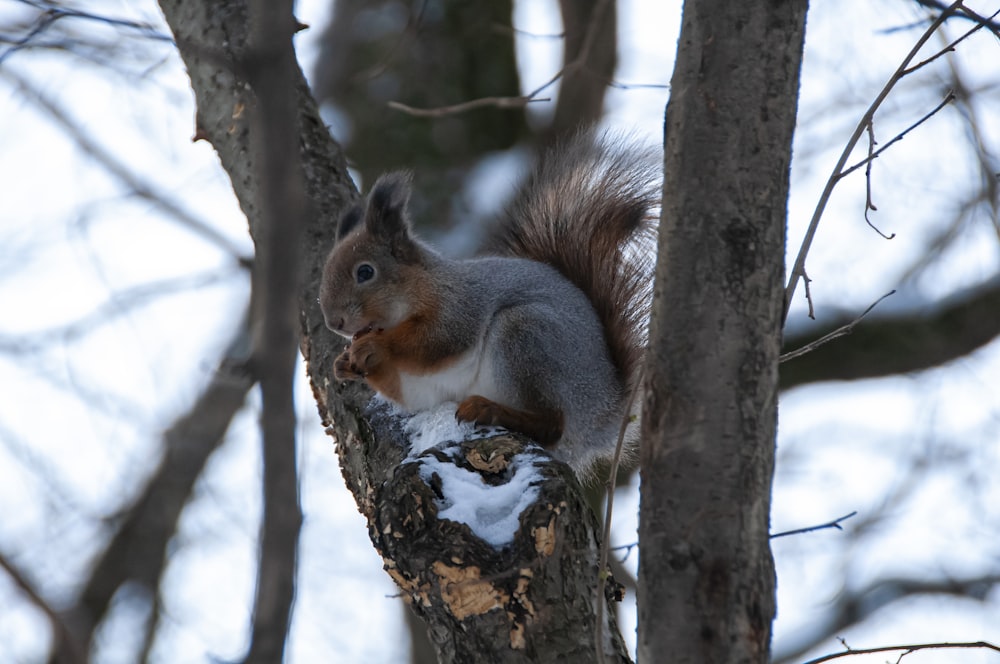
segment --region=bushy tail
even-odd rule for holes
[[[589,297],[600,318],[612,358],[626,387],[634,380],[643,356],[655,257],[655,222],[660,200],[659,152],[623,137],[584,131],[547,152],[524,184],[496,230],[491,249],[500,253],[528,258],[554,266]]]

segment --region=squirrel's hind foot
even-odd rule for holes
[[[523,411],[500,404],[478,395],[473,395],[460,402],[456,412],[456,420],[467,421],[482,425],[495,425],[524,434],[545,447],[551,447],[561,438],[563,429],[563,413],[554,410],[538,412]]]

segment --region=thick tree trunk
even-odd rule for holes
[[[664,200],[643,419],[639,599],[639,660],[645,662],[766,662],[774,608],[774,570],[768,542],[768,521],[776,423],[777,365],[781,338],[784,244],[788,176],[807,1],[801,0],[732,3],[721,0],[689,0],[685,3],[679,47],[666,116]]]
[[[325,128],[299,69],[291,73],[298,117],[300,162],[310,209],[298,249],[302,285],[297,299],[301,345],[322,421],[335,438],[345,480],[369,524],[369,535],[404,596],[428,623],[430,636],[443,662],[595,662],[597,603],[598,555],[598,527],[567,467],[552,462],[524,461],[537,468],[537,497],[521,511],[513,538],[507,545],[492,547],[461,523],[438,517],[448,499],[434,473],[420,472],[422,465],[453,466],[481,476],[485,485],[501,485],[509,481],[511,460],[524,454],[521,444],[504,436],[429,451],[404,463],[406,444],[398,416],[367,408],[372,393],[358,383],[340,384],[332,380],[332,363],[344,343],[325,328],[317,300],[319,277],[340,211],[357,198],[342,153]],[[260,163],[264,156],[248,118],[258,103],[246,81],[247,8],[243,2],[161,0],[161,5],[189,72],[197,103],[197,138],[209,140],[216,149],[256,239],[260,242],[265,206],[261,200]],[[608,662],[628,661],[610,606],[605,607],[601,642]]]

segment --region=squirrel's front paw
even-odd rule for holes
[[[372,335],[365,335],[354,340],[336,359],[334,363],[334,374],[336,379],[343,381],[364,379],[380,364],[382,355],[380,346]]]
[[[350,348],[346,348],[334,361],[334,377],[339,381],[351,381],[363,379],[364,375],[360,367],[356,366],[351,357]]]

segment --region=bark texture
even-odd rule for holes
[[[684,5],[681,34],[666,116],[664,200],[643,419],[639,594],[639,660],[646,662],[766,662],[774,610],[774,570],[767,536],[773,466],[784,271],[783,264],[788,175],[807,2],[803,0],[731,3],[720,0],[688,0]]]
[[[332,380],[332,364],[344,343],[325,328],[317,300],[319,278],[340,211],[357,198],[340,148],[326,130],[298,67],[289,73],[298,117],[298,158],[310,211],[299,239],[300,287],[297,302],[301,349],[322,420],[335,440],[345,480],[369,526],[371,538],[395,581],[428,624],[430,636],[443,662],[583,662],[596,660],[595,640],[598,539],[595,520],[580,496],[580,488],[565,467],[551,462],[542,465],[538,499],[520,515],[520,528],[511,544],[498,550],[480,541],[466,526],[437,517],[438,487],[422,478],[415,463],[402,464],[406,443],[397,417],[366,408],[372,394],[359,383],[341,384]],[[209,140],[217,151],[256,240],[260,241],[266,207],[261,199],[260,163],[264,156],[249,119],[256,103],[245,78],[244,57],[249,32],[247,6],[240,2],[162,0],[161,6],[186,64],[197,100],[197,138]],[[485,483],[503,483],[505,463],[522,447],[503,437],[467,443],[460,455],[434,451],[440,462],[462,464],[483,475]],[[629,660],[612,619],[603,638],[608,662]]]

